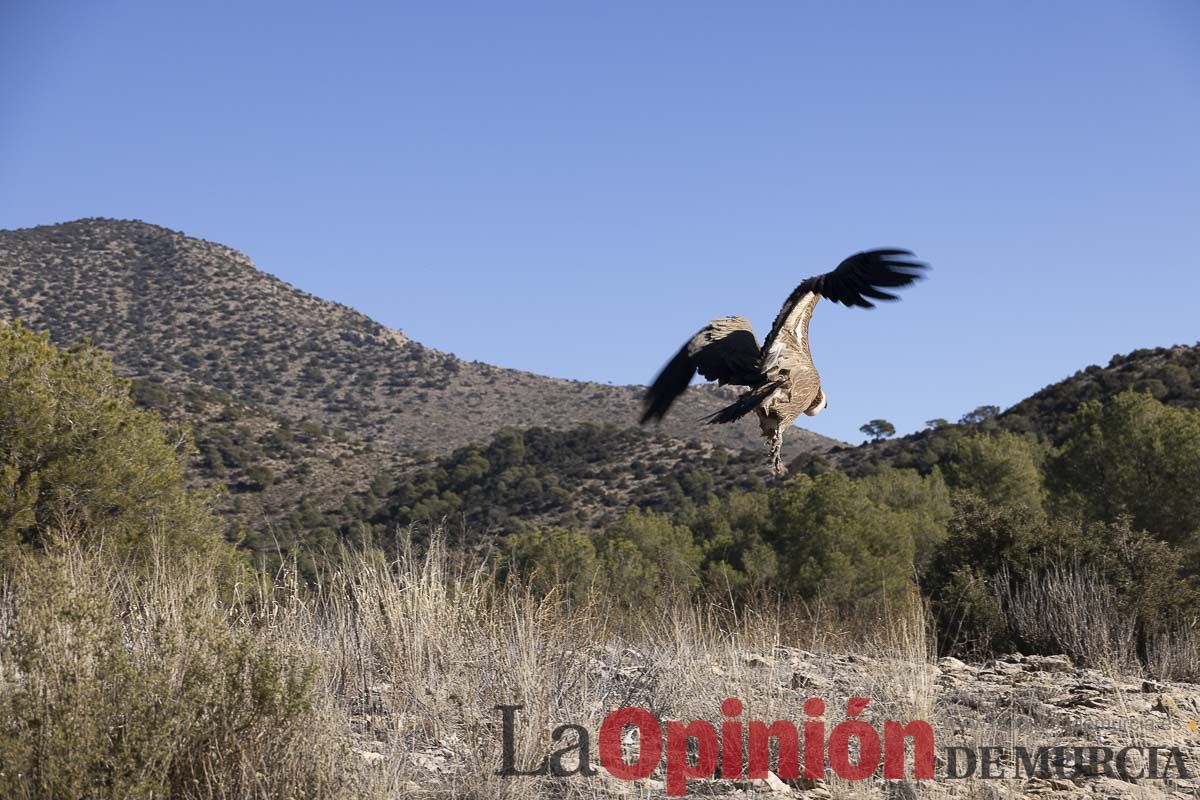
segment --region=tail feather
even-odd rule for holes
[[[708,424],[723,424],[738,420],[757,407],[782,385],[782,381],[776,381],[764,385],[743,394],[733,403],[704,418]]]

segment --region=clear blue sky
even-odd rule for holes
[[[931,279],[874,312],[822,306],[812,324],[813,349],[831,407],[808,427],[857,442],[861,423],[882,415],[907,432],[935,415],[954,419],[981,403],[1007,405],[1078,368],[1139,347],[1200,340],[1200,3],[1188,0],[1054,2],[306,3],[23,2],[0,0],[0,229],[93,216],[139,218],[238,247],[264,269],[308,291],[349,304],[433,347],[475,359],[552,375],[624,383],[647,382],[684,339],[713,316],[742,312],[764,332],[790,288],[856,250],[881,245],[909,246],[935,266]]]

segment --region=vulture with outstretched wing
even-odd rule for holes
[[[783,433],[801,414],[816,415],[827,406],[827,397],[809,351],[808,327],[814,308],[822,297],[850,307],[874,308],[872,300],[897,300],[896,296],[884,290],[905,287],[919,278],[926,266],[909,251],[900,249],[878,249],[850,255],[831,272],[804,280],[788,297],[763,345],[759,346],[749,322],[740,315],[713,320],[688,341],[657,376],[645,395],[642,423],[662,419],[674,401],[685,391],[696,371],[712,382],[749,387],[737,401],[706,418],[709,423],[729,423],[754,410],[758,417],[762,435],[768,442],[774,471],[780,475],[787,473],[781,459]]]

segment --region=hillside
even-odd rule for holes
[[[1006,410],[985,406],[955,423],[947,423],[903,437],[846,448],[836,448],[825,454],[800,456],[795,463],[796,468],[811,469],[814,461],[858,473],[880,464],[928,469],[938,462],[956,436],[974,429],[999,429],[1032,436],[1056,445],[1066,437],[1070,417],[1084,402],[1107,399],[1127,390],[1146,392],[1168,405],[1187,408],[1200,408],[1200,348],[1200,343],[1138,350],[1125,355],[1114,355],[1106,366],[1092,365],[1040,390]]]
[[[656,503],[657,494],[680,485],[675,478],[655,488],[659,476],[682,476],[690,497],[710,489],[720,493],[760,478],[761,444],[755,425],[701,426],[695,422],[728,402],[735,392],[711,386],[696,387],[679,400],[677,411],[657,430],[636,426],[642,386],[615,386],[552,378],[460,359],[424,346],[343,305],[321,300],[258,270],[239,251],[141,222],[88,219],[0,233],[0,320],[18,320],[66,347],[86,338],[112,355],[117,371],[132,378],[137,401],[192,432],[197,452],[192,461],[192,483],[222,490],[221,507],[234,534],[256,550],[329,545],[348,524],[391,526],[409,519],[413,510],[387,492],[410,484],[441,487],[419,508],[461,513],[474,521],[479,502],[503,501],[491,520],[591,520],[631,504]],[[538,486],[560,487],[553,502],[539,501],[529,482],[513,497],[498,479],[485,494],[456,492],[441,476],[466,447],[489,448],[500,430],[535,427],[571,450],[570,442],[589,442],[586,470],[566,457],[535,466]],[[835,441],[797,428],[787,439],[791,455],[829,448]],[[585,492],[565,504],[560,495],[567,490]],[[629,478],[614,473],[634,468]]]
[[[1200,408],[1200,344],[1136,350],[1126,355],[1114,355],[1106,367],[1092,365],[1063,380],[1045,387],[1001,414],[1000,420],[1008,429],[1033,431],[1057,443],[1065,436],[1068,418],[1080,404],[1092,400],[1102,400],[1128,389],[1146,392],[1167,404],[1181,407]]]
[[[257,404],[296,420],[313,420],[370,443],[410,454],[446,454],[466,444],[485,440],[502,427],[537,425],[566,429],[582,423],[634,425],[642,389],[552,378],[461,359],[423,346],[349,308],[310,295],[254,268],[249,258],[233,249],[140,222],[87,219],[63,224],[0,232],[0,314],[51,334],[57,344],[69,344],[85,338],[113,354],[119,369],[172,386],[194,384],[222,391],[243,402]],[[753,425],[697,427],[695,420],[729,402],[730,392],[703,386],[680,398],[678,411],[663,425],[662,432],[680,439],[701,439],[732,448],[761,448]],[[834,442],[811,432],[797,431],[789,437],[795,450],[823,449]]]

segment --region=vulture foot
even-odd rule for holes
[[[772,472],[778,478],[783,478],[788,474],[788,470],[781,457],[781,453],[783,437],[783,429],[779,427],[771,438],[769,446],[772,463]]]

